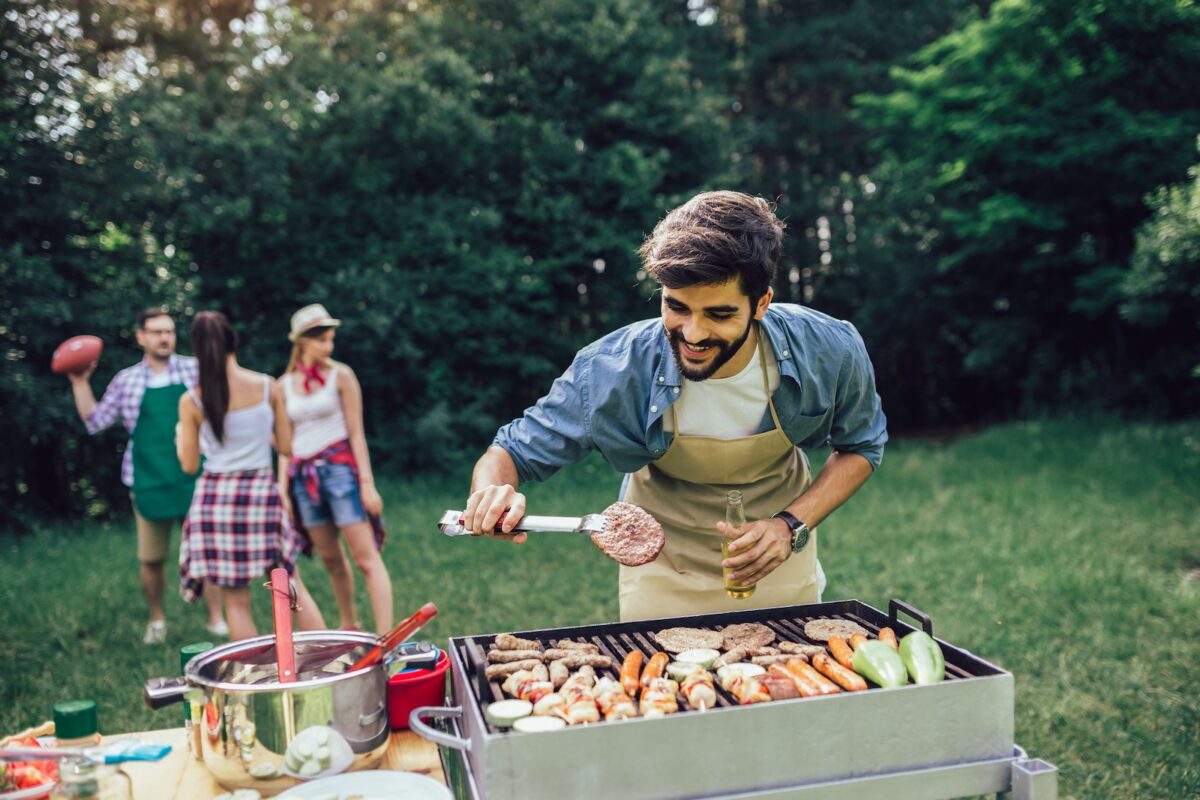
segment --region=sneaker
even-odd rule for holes
[[[148,645],[165,643],[167,628],[165,620],[152,620],[147,624],[143,638],[143,642]]]
[[[205,629],[211,634],[218,637],[229,637],[229,628],[227,623],[223,618],[215,623],[209,624]]]

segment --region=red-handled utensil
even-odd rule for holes
[[[349,671],[353,671],[371,666],[379,661],[386,652],[413,635],[438,613],[436,605],[432,603],[427,603],[411,616],[399,623],[379,639],[379,643],[369,651],[352,666]]]
[[[279,682],[284,683],[296,681],[295,662],[295,655],[293,643],[292,608],[293,602],[289,576],[286,568],[275,568],[270,572],[277,661]]]

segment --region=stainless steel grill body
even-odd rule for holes
[[[1006,773],[1014,752],[1014,686],[1011,674],[939,639],[947,660],[948,679],[943,683],[738,706],[722,690],[717,707],[704,712],[689,711],[656,719],[630,719],[539,733],[500,732],[485,721],[481,707],[500,698],[498,684],[481,678],[481,664],[491,635],[450,639],[455,712],[461,740],[443,737],[442,743],[464,750],[472,795],[489,800],[555,800],[578,797],[619,797],[625,800],[739,796],[758,791],[825,784],[957,764],[996,762],[995,773]],[[850,619],[873,631],[890,624],[900,637],[914,628],[896,618],[896,604],[890,616],[856,600],[623,624],[518,632],[519,637],[548,642],[564,638],[593,642],[618,663],[633,646],[652,653],[655,645],[645,634],[677,625],[708,628],[749,621],[766,623],[790,640],[803,642],[803,621],[821,617]]]

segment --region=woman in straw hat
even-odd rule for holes
[[[251,586],[277,565],[289,569],[297,591],[298,623],[302,629],[322,629],[325,623],[294,566],[303,544],[291,525],[272,473],[272,433],[279,453],[288,454],[292,436],[278,385],[268,376],[240,367],[236,359],[237,337],[227,318],[219,312],[200,312],[192,324],[191,335],[199,365],[197,386],[180,396],[176,448],[182,469],[193,474],[200,466],[201,454],[206,458],[184,523],[180,549],[181,592],[189,602],[194,602],[208,583],[221,587],[231,639],[244,639],[257,634],[251,614]]]
[[[280,378],[287,411],[294,432],[291,459],[280,458],[280,483],[284,496],[289,498],[297,528],[306,541],[305,553],[315,548],[329,571],[342,627],[357,628],[353,576],[338,536],[340,530],[358,567],[363,574],[377,632],[385,632],[393,626],[393,605],[390,579],[380,554],[385,536],[380,517],[384,504],[375,486],[363,424],[361,388],[351,368],[332,359],[336,329],[342,324],[320,304],[311,304],[293,314],[288,337],[294,344],[286,373]]]

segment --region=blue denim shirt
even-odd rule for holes
[[[672,436],[663,430],[663,415],[679,397],[683,378],[677,367],[660,317],[628,325],[583,348],[544,398],[498,431],[494,442],[513,457],[521,482],[545,480],[560,468],[582,459],[595,449],[619,472],[632,473],[665,454]],[[855,326],[800,305],[771,303],[760,325],[776,356],[781,382],[772,399],[785,433],[792,442],[805,450],[828,444],[839,452],[855,452],[866,458],[877,469],[887,440],[886,421],[875,387],[873,367]],[[760,424],[759,433],[772,429],[773,424],[768,408]]]

